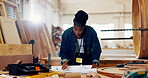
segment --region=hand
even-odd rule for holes
[[[99,66],[99,64],[97,63],[93,63],[92,66],[92,68],[98,68]]]
[[[68,66],[68,65],[65,61],[62,65],[62,69],[65,70]]]

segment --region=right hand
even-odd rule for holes
[[[68,64],[67,63],[63,63],[62,65],[62,69],[65,70],[68,66]]]

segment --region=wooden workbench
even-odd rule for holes
[[[9,75],[8,72],[3,72],[3,74],[7,75],[8,76],[14,78],[12,77],[22,78],[26,78],[26,76],[25,75],[21,76],[19,76]],[[110,78],[112,77],[105,76],[100,74],[98,75],[102,78]],[[85,74],[81,74],[81,78],[89,78],[85,76],[87,75]],[[0,74],[0,78],[4,78],[6,77],[2,77]],[[60,78],[63,78],[61,75]],[[1,74],[2,72],[3,71],[0,71]]]
[[[98,71],[98,75],[102,78],[121,78],[121,77],[124,73],[125,70],[120,70],[121,68],[109,68],[102,70],[102,68],[99,68]],[[0,74],[4,74],[8,76],[21,78],[25,78],[26,76],[25,75],[21,76],[17,76],[9,75],[8,71],[6,72],[0,71]],[[89,78],[91,77],[86,77],[86,74],[81,74],[81,78]],[[61,76],[60,76],[60,78],[65,78]],[[122,69],[123,69],[124,68],[122,68]],[[110,74],[107,74],[108,73]]]

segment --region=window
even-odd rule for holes
[[[125,39],[126,38],[130,38],[132,35],[133,37],[133,35],[132,31],[125,31],[124,34]],[[132,29],[132,24],[126,23],[124,29]]]
[[[64,23],[63,28],[64,31],[69,28],[73,26],[70,24],[65,24]]]

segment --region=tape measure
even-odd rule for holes
[[[124,75],[124,76],[121,77],[123,78],[147,78],[147,71],[135,71],[137,72],[126,71]]]
[[[51,77],[51,76],[59,73],[60,72],[54,72],[50,73],[43,73],[38,75],[28,76],[25,78],[40,78]]]

